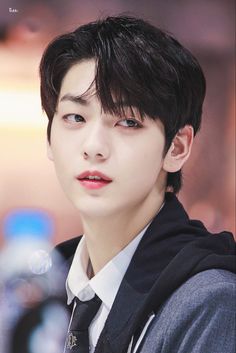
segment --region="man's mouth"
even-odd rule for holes
[[[82,173],[76,178],[85,188],[92,189],[96,189],[104,186],[112,182],[112,179],[110,178],[106,175],[98,171],[86,171]]]

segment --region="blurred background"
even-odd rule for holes
[[[0,353],[59,353],[63,347],[69,316],[60,299],[60,294],[65,281],[58,270],[61,260],[58,256],[58,263],[54,271],[52,265],[51,250],[54,244],[80,234],[82,230],[79,214],[65,197],[56,178],[53,165],[46,157],[46,136],[47,118],[42,113],[40,103],[38,66],[44,49],[50,40],[57,35],[74,29],[80,25],[103,16],[124,13],[141,17],[170,32],[195,54],[204,70],[207,82],[207,94],[204,106],[202,129],[196,139],[191,157],[184,169],[184,186],[179,196],[192,217],[201,219],[211,231],[216,232],[225,229],[235,232],[235,95],[235,0],[52,0],[0,0],[0,7],[0,265]]]
[[[0,5],[0,247],[4,247],[9,239],[25,233],[39,235],[50,240],[54,244],[80,234],[82,230],[79,215],[63,194],[57,180],[52,163],[47,160],[46,151],[46,134],[47,118],[42,114],[40,105],[38,65],[45,46],[55,36],[99,17],[121,13],[140,16],[173,34],[195,54],[203,68],[207,81],[207,96],[205,101],[202,128],[195,141],[192,157],[184,169],[184,187],[180,194],[180,198],[192,217],[202,219],[210,230],[215,232],[225,229],[234,231],[235,199],[235,150],[234,139],[235,123],[234,119],[235,105],[234,79],[235,75],[235,0],[85,0],[1,0]]]

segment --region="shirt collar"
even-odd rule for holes
[[[104,266],[102,270],[97,273],[90,281],[90,286],[99,297],[106,306],[110,310],[114,301],[122,280],[128,267],[132,257],[139,243],[149,224],[132,240],[132,241],[111,260]]]
[[[67,278],[66,285],[68,304],[70,304],[76,295],[81,300],[89,300],[94,296],[95,292],[110,311],[121,282],[133,255],[141,239],[149,224],[130,242],[130,243],[111,260],[90,280],[87,275],[87,268],[89,261],[89,256],[88,254],[84,236],[82,238],[77,247],[71,267]]]
[[[66,282],[67,299],[68,297],[67,303],[70,304],[76,295],[77,297],[80,292],[81,292],[87,288],[88,288],[88,284],[89,280],[87,274],[87,268],[89,260],[89,257],[86,246],[84,236],[83,236],[80,241],[78,245],[71,265]],[[88,300],[92,298],[95,295],[91,293],[91,298],[88,298]]]
[[[98,296],[107,307],[110,310],[114,301],[120,285],[134,253],[140,241],[151,222],[131,241],[131,242],[112,259],[90,280],[87,275],[87,270],[89,262],[89,256],[88,254],[84,236],[83,236],[78,245],[69,272],[66,283],[66,287],[68,300],[68,304],[70,304],[76,295],[81,300],[89,300],[94,296],[95,292]]]

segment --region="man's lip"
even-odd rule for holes
[[[90,176],[97,176],[106,181],[112,182],[111,181],[113,180],[106,175],[98,171],[86,171],[84,172],[83,172],[76,177],[79,180],[87,178]]]

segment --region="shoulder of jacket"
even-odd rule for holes
[[[159,310],[152,322],[146,336],[143,352],[145,353],[150,351],[150,347],[155,347],[154,352],[176,352],[180,353],[195,352],[205,351],[208,346],[209,351],[218,353],[233,352],[233,348],[235,341],[235,336],[234,329],[235,325],[236,301],[236,276],[234,273],[220,269],[211,269],[199,273],[192,277],[178,288],[165,302]],[[223,346],[227,340],[227,347]],[[215,339],[211,340],[214,335]]]
[[[177,289],[171,295],[164,303],[158,312],[154,320],[156,322],[167,328],[171,325],[172,326],[179,324],[181,322],[187,322],[192,318],[197,316],[204,312],[204,315],[214,316],[217,311],[230,311],[236,313],[236,274],[222,269],[211,269],[199,273],[190,278]]]
[[[207,302],[210,305],[219,307],[219,305],[226,308],[235,308],[231,305],[236,301],[236,293],[235,289],[236,279],[236,275],[232,272],[226,270],[218,269],[211,269],[199,273],[190,278],[177,289],[164,304],[164,306],[167,305],[174,306],[179,308],[179,310],[187,305],[189,310],[192,308],[192,311]]]

